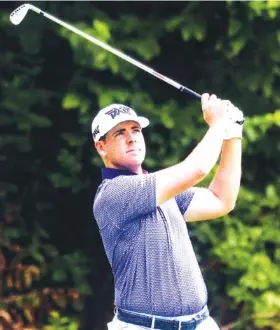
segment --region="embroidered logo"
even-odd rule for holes
[[[127,114],[132,115],[131,111],[132,110],[128,107],[122,106],[124,107],[114,108],[106,112],[106,114],[111,116],[112,119],[114,119],[114,118],[122,113],[123,113]]]
[[[96,136],[96,135],[100,133],[99,126],[100,125],[96,126],[96,127],[93,132],[92,134],[94,139]]]

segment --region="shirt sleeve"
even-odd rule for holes
[[[156,178],[154,173],[149,174],[145,174],[126,176],[119,176],[116,178],[104,183],[102,188],[99,191],[94,204],[94,214],[102,223],[101,227],[103,227],[109,222],[113,222],[116,227],[120,228],[130,221],[143,216],[156,210]]]
[[[190,189],[188,189],[186,190],[180,194],[176,195],[175,198],[176,201],[180,211],[183,216],[188,208],[193,198],[194,194],[194,192]]]

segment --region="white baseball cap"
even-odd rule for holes
[[[93,120],[91,127],[93,138],[95,142],[97,141],[109,131],[118,124],[125,121],[132,121],[130,120],[137,122],[143,129],[149,125],[149,121],[147,118],[139,116],[136,113],[133,109],[125,105],[121,104],[112,104],[100,110]]]

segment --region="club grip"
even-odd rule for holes
[[[187,88],[183,86],[181,86],[179,90],[182,92],[184,92],[188,94],[192,95],[200,99],[201,99],[201,95],[192,90]]]

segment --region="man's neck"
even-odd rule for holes
[[[129,167],[123,166],[125,167],[120,166],[116,166],[112,164],[108,164],[106,165],[106,164],[104,165],[108,168],[110,168],[123,171],[128,171],[135,174],[143,174],[143,170],[141,165],[133,167]]]

